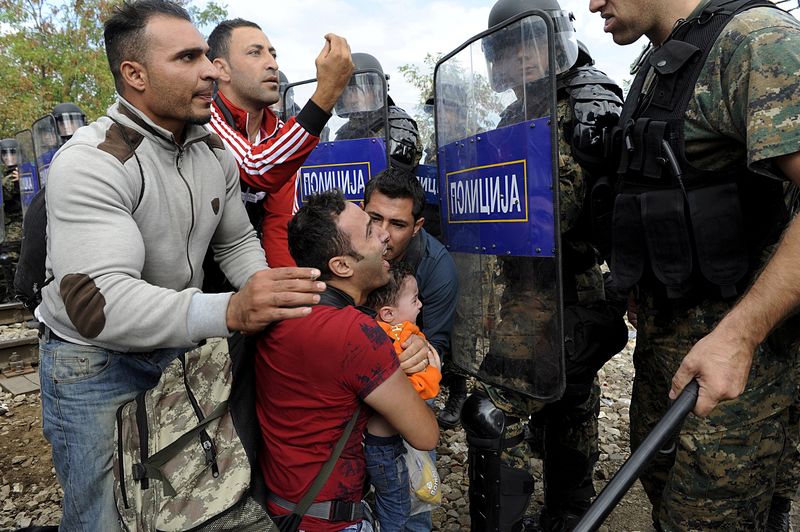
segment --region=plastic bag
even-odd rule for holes
[[[442,500],[441,483],[436,467],[428,452],[417,450],[408,443],[404,441],[406,449],[405,458],[409,475],[411,496],[411,515],[429,511],[440,505]]]

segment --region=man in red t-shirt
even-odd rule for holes
[[[355,205],[344,200],[340,192],[335,190],[312,197],[289,223],[289,247],[298,265],[317,267],[328,286],[309,316],[277,323],[259,340],[256,364],[257,394],[257,413],[264,444],[258,459],[270,493],[269,510],[276,514],[287,514],[309,489],[359,403],[367,403],[333,471],[300,526],[301,530],[332,532],[359,525],[365,466],[361,434],[373,409],[380,414],[414,447],[424,450],[434,449],[439,435],[437,422],[431,410],[419,397],[407,379],[387,336],[361,305],[371,291],[389,281],[389,264],[384,257],[387,251],[388,233],[372,223],[369,216]],[[421,348],[402,364],[411,373],[425,369],[429,344],[420,339]]]

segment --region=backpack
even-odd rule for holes
[[[20,253],[14,278],[14,291],[17,299],[25,305],[32,313],[41,301],[41,291],[52,279],[45,280],[46,236],[47,219],[44,187],[34,195],[34,196],[25,214],[23,221]]]
[[[158,384],[121,406],[117,411],[113,468],[115,479],[115,497],[123,525],[126,529],[147,532],[153,531],[204,530],[268,531],[274,527],[262,504],[257,501],[257,470],[252,435],[256,418],[253,412],[241,412],[237,404],[253,404],[252,381],[243,376],[241,384],[236,377],[254,372],[238,371],[234,366],[241,368],[253,367],[245,361],[233,362],[236,356],[248,357],[239,334],[229,340],[223,339],[210,339],[203,345],[182,355],[166,368]],[[239,383],[250,390],[250,394],[237,391]]]

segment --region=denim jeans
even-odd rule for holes
[[[410,514],[410,483],[408,471],[404,456],[406,451],[402,438],[398,435],[387,437],[380,437],[367,433],[365,440],[365,459],[367,472],[375,491],[375,513],[380,526],[381,532],[392,532],[403,531]]]
[[[115,417],[117,408],[140,393],[156,385],[165,367],[186,349],[162,349],[147,353],[122,353],[91,346],[83,346],[50,338],[47,333],[40,340],[40,376],[44,435],[52,447],[53,461],[57,476],[64,492],[63,511],[60,531],[111,531],[119,529],[119,520],[114,498],[114,481],[112,469]]]

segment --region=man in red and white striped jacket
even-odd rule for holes
[[[218,92],[212,107],[212,117],[208,127],[219,136],[234,155],[239,166],[244,201],[252,222],[260,235],[270,267],[295,266],[287,244],[287,224],[296,210],[295,187],[297,171],[319,141],[319,135],[331,116],[330,112],[354,71],[347,40],[333,34],[325,35],[325,45],[315,61],[318,81],[316,91],[298,115],[283,123],[269,107],[279,100],[279,75],[275,49],[259,26],[242,18],[221,22],[210,34],[208,56],[219,69]]]

